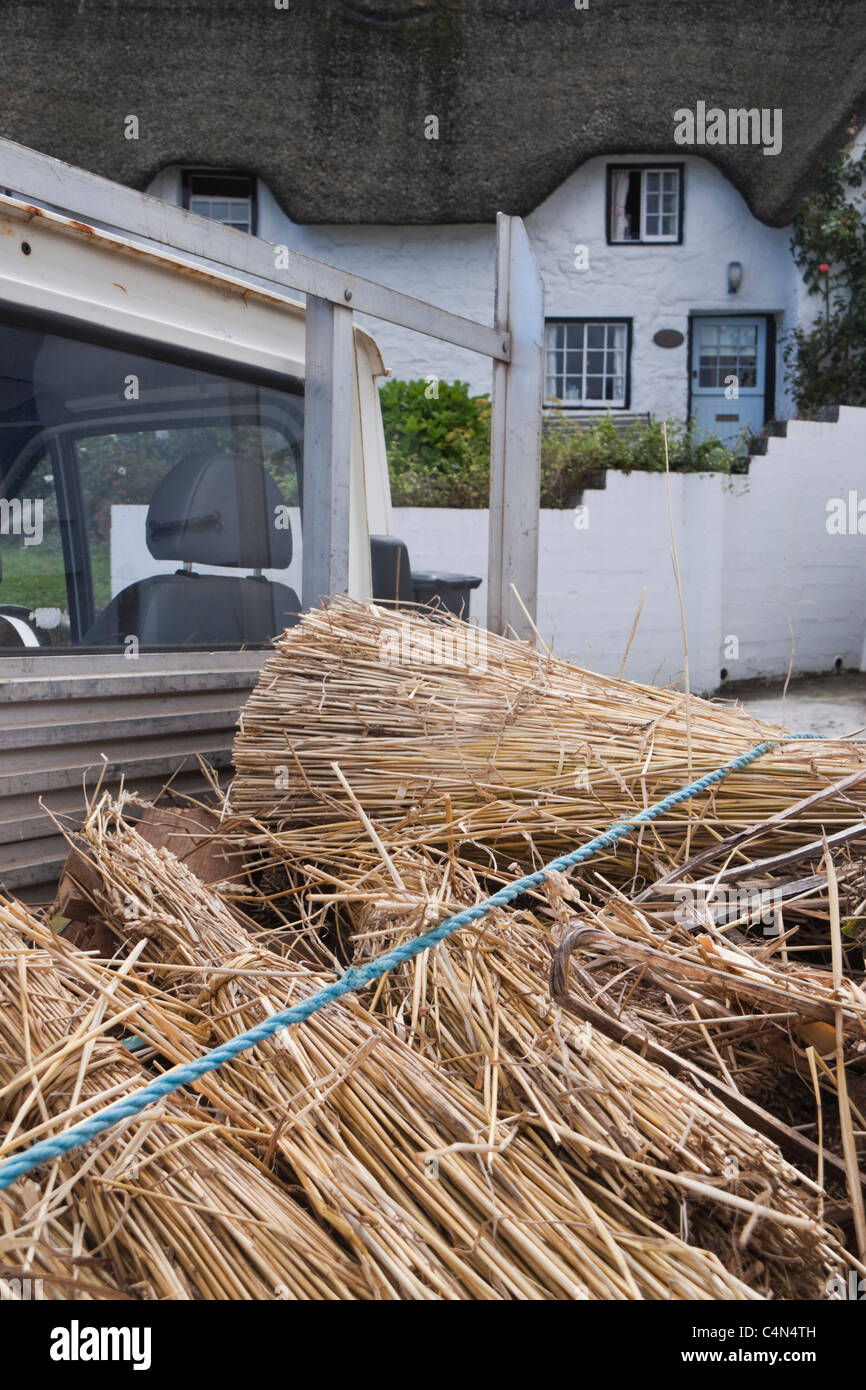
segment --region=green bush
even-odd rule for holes
[[[402,506],[483,507],[487,505],[490,438],[490,402],[487,396],[470,396],[468,383],[389,380],[381,388],[380,395],[387,446],[393,503]]]
[[[381,396],[393,502],[396,506],[487,507],[489,490],[490,402],[487,396],[470,396],[467,383],[439,383],[437,400],[426,381],[389,381],[382,387]],[[541,472],[541,507],[566,508],[576,505],[584,488],[601,483],[605,468],[626,471],[665,471],[663,426],[666,422],[671,471],[731,473],[745,468],[745,449],[729,449],[714,437],[698,439],[694,426],[678,420],[639,422],[620,430],[609,415],[582,429],[565,411],[545,416],[542,437]]]

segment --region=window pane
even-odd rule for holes
[[[546,327],[546,341],[548,349],[552,350],[563,347],[564,335],[564,326],[561,324],[548,324]]]
[[[34,456],[31,467],[23,470],[7,489],[0,488],[0,560],[2,564],[2,581],[0,585],[0,649],[20,650],[30,628],[34,639],[46,647],[64,647],[69,641],[69,619],[64,562],[55,477],[51,454],[43,451]]]
[[[564,325],[547,324],[545,341],[552,342],[559,327],[563,330],[570,344],[580,344],[579,348],[570,346],[559,356],[566,362],[562,374],[553,370],[551,364],[554,355],[547,351],[546,396],[547,400],[560,399],[571,405],[587,405],[605,402],[615,406],[625,404],[625,360],[626,328],[624,324],[577,322]]]
[[[678,234],[680,174],[678,170],[646,170],[644,178],[643,219],[643,236],[648,240],[677,240]]]
[[[64,509],[46,505],[45,538],[4,567],[0,601],[38,607],[49,600],[62,611],[52,644],[123,649],[131,637],[142,647],[260,645],[296,619],[301,542],[297,473],[302,453],[303,402],[301,396],[234,380],[230,376],[163,361],[136,350],[101,346],[38,330],[0,325],[0,499],[30,495],[34,487],[62,486]],[[126,399],[124,384],[136,381],[136,399]],[[54,555],[51,587],[46,584],[46,565]]]

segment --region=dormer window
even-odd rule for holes
[[[681,165],[661,166],[628,166],[608,165],[607,234],[609,244],[679,243],[682,239],[683,207],[683,170]]]
[[[204,171],[185,169],[182,176],[183,206],[192,212],[212,219],[239,230],[252,234],[256,233],[256,216],[255,179],[249,175],[216,170]]]

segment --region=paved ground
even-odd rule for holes
[[[782,724],[792,731],[812,732],[837,737],[857,734],[866,737],[866,674],[844,673],[791,679],[783,701],[784,682],[750,682],[737,685],[727,684],[717,694],[717,698],[735,698],[757,717]]]

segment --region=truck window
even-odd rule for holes
[[[0,653],[15,650],[16,640],[58,651],[81,647],[135,654],[140,650],[259,646],[298,619],[301,565],[300,482],[303,445],[303,402],[300,385],[287,380],[286,387],[202,365],[168,361],[146,348],[82,341],[58,331],[0,322]]]

